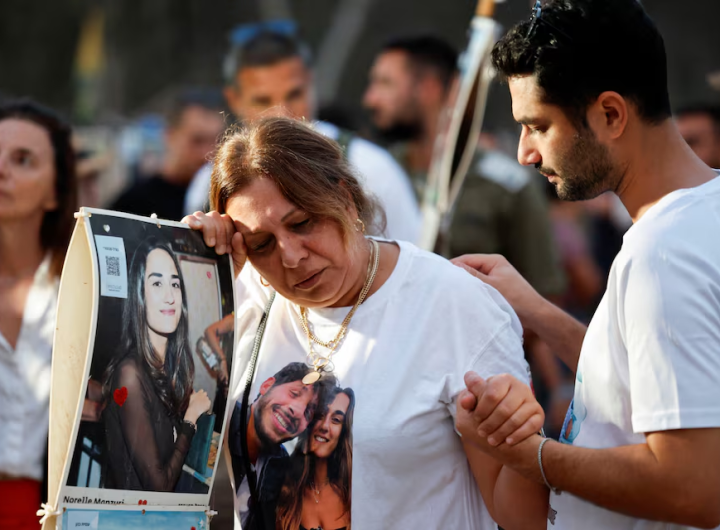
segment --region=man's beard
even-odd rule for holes
[[[263,448],[267,448],[278,445],[283,442],[276,442],[266,431],[263,424],[263,415],[265,409],[268,405],[267,401],[262,398],[258,401],[257,406],[253,412],[253,419],[256,433],[260,442],[260,446]]]
[[[538,170],[545,175],[558,177],[554,183],[557,194],[561,200],[570,201],[588,200],[594,198],[607,191],[616,189],[619,178],[618,172],[612,161],[607,147],[599,143],[590,129],[584,126],[578,133],[569,149],[559,157],[556,169],[543,166],[536,166]]]
[[[401,142],[413,141],[421,138],[423,131],[422,125],[418,122],[404,122],[396,121],[393,124],[386,128],[381,129],[376,126],[375,129],[378,135],[383,142],[390,144]]]

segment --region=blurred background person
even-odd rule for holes
[[[699,104],[682,108],[675,113],[675,120],[680,133],[695,153],[704,163],[713,168],[720,169],[720,106]]]
[[[503,254],[537,290],[547,296],[559,294],[563,288],[563,280],[551,234],[547,205],[539,180],[514,160],[497,149],[479,149],[472,164],[457,201],[448,239],[442,251],[449,258],[472,253]],[[377,56],[370,72],[370,79],[363,101],[377,130],[390,144],[390,151],[411,177],[418,202],[422,201],[440,117],[447,107],[450,88],[457,75],[457,52],[446,42],[433,36],[418,36],[392,40],[385,45]]]
[[[279,21],[272,23],[263,23],[241,26],[232,35],[232,46],[224,62],[225,87],[224,92],[228,107],[238,120],[251,120],[261,115],[286,113],[296,118],[315,119],[315,101],[309,48],[295,36],[295,25],[289,22]],[[314,121],[315,129],[340,143],[353,168],[362,176],[366,189],[377,197],[384,207],[387,219],[386,234],[390,238],[416,242],[420,229],[420,214],[407,178],[402,169],[385,150],[327,122]],[[186,213],[204,209],[207,202],[211,169],[209,165],[199,172],[188,191],[186,206]]]
[[[183,217],[184,199],[189,185],[197,171],[207,162],[224,127],[224,121],[221,112],[222,101],[211,92],[186,91],[176,98],[168,115],[166,129],[164,135],[165,153],[159,172],[151,175],[142,175],[109,206],[110,209],[144,216],[149,216],[154,213],[160,218],[178,221]]]
[[[36,512],[47,493],[40,488],[46,472],[46,452],[48,429],[52,342],[54,336],[59,279],[74,221],[73,214],[76,207],[75,155],[72,147],[70,127],[49,110],[30,101],[9,102],[0,106],[0,301],[0,448],[0,528],[7,530],[35,530],[39,526]]]

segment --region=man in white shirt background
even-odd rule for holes
[[[224,65],[225,88],[224,93],[229,108],[238,120],[250,120],[260,115],[286,113],[294,117],[314,120],[315,114],[313,83],[309,49],[295,35],[294,24],[277,21],[240,26],[231,36],[232,46]],[[402,169],[387,151],[367,141],[348,134],[329,123],[316,121],[315,126],[317,130],[341,144],[351,165],[359,174],[367,189],[379,200],[385,211],[387,219],[386,237],[415,242],[420,234],[421,219],[409,180]],[[211,169],[209,164],[200,170],[191,184],[186,197],[186,213],[202,210],[207,201]]]
[[[674,530],[693,527],[712,528],[720,526],[720,177],[689,148],[672,120],[667,85],[666,57],[662,37],[636,0],[552,0],[542,7],[537,3],[531,19],[516,26],[494,47],[493,64],[508,81],[514,118],[523,126],[517,156],[521,163],[534,166],[553,183],[561,200],[585,200],[607,191],[617,193],[633,220],[609,275],[607,291],[588,328],[545,300],[500,256],[473,255],[460,258],[455,262],[498,289],[514,307],[526,327],[536,332],[576,374],[575,396],[558,443],[536,436],[512,447],[512,440],[499,444],[512,428],[514,412],[530,399],[509,376],[486,381],[471,373],[465,377],[469,389],[462,398],[457,427],[464,437],[517,471],[551,488],[548,529]]]

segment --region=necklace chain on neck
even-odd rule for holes
[[[308,319],[308,309],[302,305],[299,309],[301,326],[305,332],[308,339],[308,350],[307,360],[315,371],[307,375],[302,381],[306,384],[312,384],[319,379],[321,371],[333,371],[332,358],[345,336],[350,322],[357,309],[365,300],[377,274],[379,266],[379,245],[376,240],[370,239],[371,248],[365,282],[356,302],[343,321],[337,335],[331,341],[322,341],[311,331]],[[315,345],[321,346],[329,350],[324,356],[315,350]]]

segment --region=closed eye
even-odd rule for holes
[[[251,247],[253,251],[260,251],[267,247],[269,245],[270,241],[269,239],[262,242]]]

